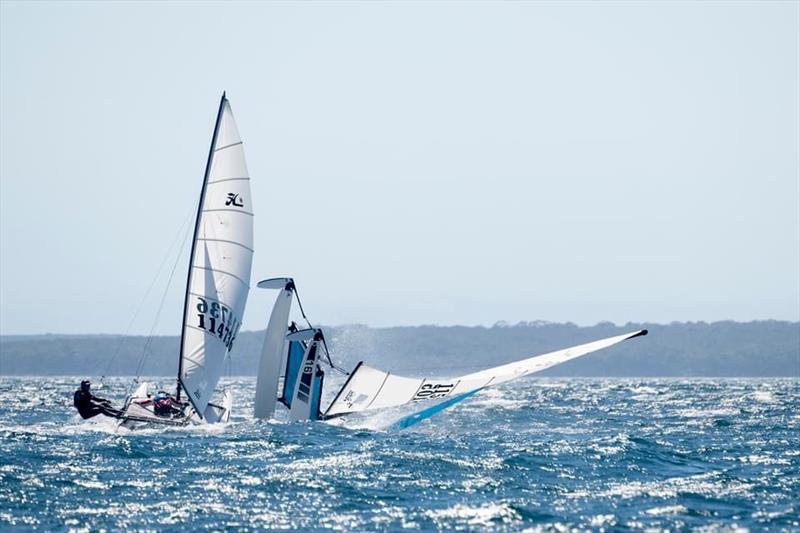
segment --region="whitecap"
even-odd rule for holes
[[[519,521],[521,517],[518,512],[506,503],[496,503],[477,506],[472,506],[460,504],[444,509],[432,510],[426,511],[425,515],[432,519],[438,526],[448,528],[450,520],[456,520],[470,526],[483,526],[487,527],[497,523],[510,524]]]
[[[645,513],[649,515],[654,516],[673,515],[686,513],[688,510],[685,506],[681,505],[670,505],[664,506],[651,508],[646,510]]]

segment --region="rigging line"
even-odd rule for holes
[[[294,284],[294,290],[293,290],[295,297],[297,300],[300,311],[302,316],[306,321],[310,329],[314,329],[312,325],[306,315],[303,308],[301,300],[299,296],[299,292],[297,288],[296,284]]]
[[[177,266],[183,254],[182,253],[189,235],[189,231],[190,227],[188,227],[185,233],[184,238],[173,265],[163,294],[160,303],[158,310],[156,314],[147,340],[144,347],[137,369],[135,382],[137,382],[142,370],[152,343],[156,327],[165,302],[166,296],[169,291]]]
[[[322,339],[326,357],[329,365],[332,368],[349,377],[350,373],[341,368],[336,366],[332,361],[328,347],[324,335]],[[310,329],[315,329],[306,315],[303,308],[302,304],[296,284],[292,284],[295,286],[293,291],[298,303],[299,308],[302,316],[307,323]]]
[[[325,352],[328,362],[332,369],[336,370],[346,376],[351,374],[342,368],[337,366],[333,363],[331,358],[329,349],[326,342],[325,338],[323,335],[322,340]]]
[[[129,336],[130,331],[143,308],[148,296],[151,292],[160,276],[164,267],[169,259],[169,251],[174,249],[181,235],[184,231],[184,227],[190,219],[192,213],[191,209],[185,218],[163,258],[155,274],[143,296],[133,316],[121,338],[112,356],[109,360],[101,376],[101,384],[108,373],[112,365]]]
[[[331,359],[329,350],[324,335],[322,337],[322,343],[325,350],[325,354],[329,364],[332,368],[336,368]]]

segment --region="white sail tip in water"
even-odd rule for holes
[[[467,398],[483,389],[539,372],[551,367],[633,338],[646,335],[648,330],[640,330],[621,335],[599,340],[541,355],[527,358],[455,378],[446,379],[414,378],[398,376],[360,363],[352,372],[322,418],[328,418],[354,412],[391,407],[428,400],[445,400],[441,407],[423,411],[421,416],[414,419],[414,423],[450,405]]]

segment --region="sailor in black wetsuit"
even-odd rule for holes
[[[121,411],[112,407],[109,400],[94,396],[90,391],[91,382],[87,380],[81,381],[81,388],[74,393],[74,405],[83,419],[91,418],[100,414],[111,417],[118,418],[122,415]]]

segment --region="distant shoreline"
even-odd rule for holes
[[[436,328],[443,329],[458,328],[481,329],[560,326],[581,329],[613,327],[627,329],[675,326],[712,326],[728,324],[786,324],[800,329],[800,321],[795,321],[775,319],[760,319],[747,321],[727,320],[705,321],[672,321],[668,323],[644,322],[628,322],[624,324],[617,324],[611,321],[600,321],[593,325],[579,325],[572,322],[552,322],[544,320],[524,321],[513,323],[501,320],[489,326],[485,325],[444,325],[430,324],[383,326],[373,326],[358,323],[329,326],[320,326],[325,329],[366,329],[379,331],[384,330],[415,328]],[[29,339],[34,340],[39,337],[50,338],[83,338],[88,337],[111,338],[119,338],[124,336],[132,338],[148,338],[147,334],[101,333],[61,333],[46,332],[42,333],[18,334],[0,334],[0,341]],[[263,334],[264,330],[241,330],[245,334]],[[154,335],[154,337],[177,337],[177,335]]]
[[[475,369],[486,368],[514,360],[644,328],[650,331],[649,335],[553,368],[536,375],[543,377],[695,378],[800,377],[800,322],[767,320],[741,323],[732,321],[616,325],[606,321],[589,327],[540,321],[510,325],[501,322],[492,326],[411,326],[375,328],[360,325],[325,327],[334,362],[350,370],[359,360],[399,375],[447,377]],[[143,336],[124,336],[104,335],[68,335],[0,336],[0,376],[134,376],[148,338]],[[156,336],[151,340],[147,357],[142,367],[144,376],[175,376],[179,341],[178,336]],[[256,372],[264,331],[247,331],[239,334],[231,354],[231,374],[252,377]]]

